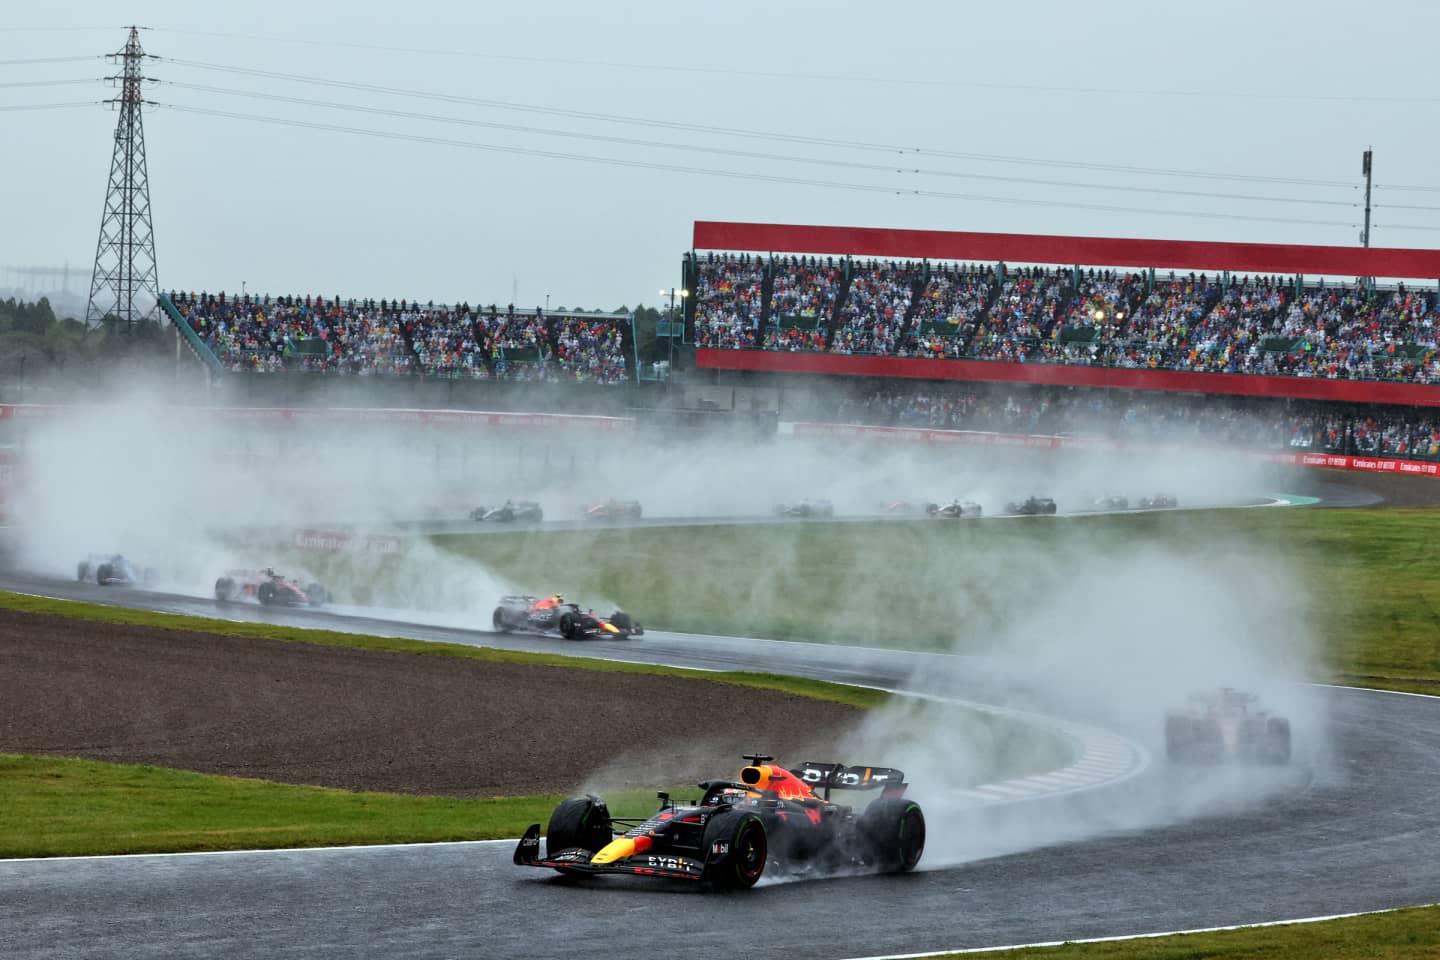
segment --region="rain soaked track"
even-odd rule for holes
[[[1265,799],[1236,810],[1151,829],[1120,829],[1015,853],[977,847],[950,866],[901,877],[857,877],[768,886],[745,895],[713,896],[674,887],[610,881],[572,887],[510,865],[507,844],[470,844],[185,856],[0,862],[0,955],[21,957],[178,955],[264,957],[518,956],[569,957],[605,942],[625,956],[698,957],[748,950],[763,935],[766,949],[797,957],[861,956],[1184,929],[1395,907],[1440,899],[1440,826],[1432,800],[1440,791],[1440,699],[1325,687],[1315,693],[1329,701],[1332,755],[1299,769]],[[273,610],[236,605],[224,616],[495,646],[590,654],[716,669],[759,669],[907,689],[943,690],[976,699],[1025,703],[1007,671],[967,661],[963,670],[939,669],[955,660],[934,655],[658,633],[639,642],[572,645],[541,638],[506,636],[304,610]],[[1003,833],[1005,827],[1076,820],[1099,822],[1117,795],[1173,791],[1175,774],[1157,765],[1122,786],[992,808],[984,824],[953,824],[959,835]],[[218,611],[209,600],[99,588],[36,577],[2,576],[0,588],[210,616]]]

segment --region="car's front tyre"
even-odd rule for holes
[[[768,839],[763,822],[755,814],[733,809],[725,809],[713,815],[705,827],[702,846],[706,857],[704,877],[714,888],[722,890],[746,889],[753,886],[763,874],[768,858]]]

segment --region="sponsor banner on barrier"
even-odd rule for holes
[[[841,437],[896,442],[1052,449],[1117,450],[1146,451],[1160,448],[1101,440],[1087,441],[1072,437],[993,433],[923,428],[794,422],[782,424],[782,433],[802,437]],[[1266,462],[1318,468],[1341,469],[1440,477],[1440,463],[1397,458],[1308,452],[1229,449],[1214,452],[1251,458]]]
[[[345,531],[331,531],[311,529],[295,530],[292,542],[294,547],[306,551],[333,553],[365,553],[387,555],[400,553],[402,545],[401,539],[393,536],[355,534]]]

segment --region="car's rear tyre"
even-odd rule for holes
[[[926,829],[925,820],[919,804],[901,797],[881,797],[869,805],[862,815],[858,826],[861,837],[867,848],[867,857],[880,872],[905,872],[913,869],[918,863],[924,851]]]
[[[746,889],[753,886],[763,874],[768,858],[768,837],[763,823],[755,814],[728,808],[714,814],[706,825],[701,845],[706,857],[704,877],[714,888],[723,890]]]
[[[109,564],[102,564],[97,567],[95,576],[96,584],[103,585],[111,578],[112,568]]]
[[[274,604],[277,600],[277,593],[275,585],[269,582],[263,582],[258,586],[256,595],[259,603],[266,606]]]
[[[1263,757],[1264,762],[1277,765],[1287,765],[1291,759],[1291,733],[1289,723],[1287,719],[1272,716],[1267,723],[1265,746]]]
[[[637,521],[642,519],[643,511],[642,506],[638,503],[630,506],[627,511],[630,519]]]
[[[222,577],[217,579],[214,590],[215,594],[215,598],[218,602],[225,603],[231,601],[234,596],[234,583],[232,579],[228,577]]]
[[[563,850],[578,848],[584,849],[593,855],[609,843],[613,836],[610,825],[608,809],[603,800],[592,795],[563,801],[553,811],[546,830],[547,856],[551,857]],[[578,871],[559,869],[560,873],[567,876],[578,876]]]
[[[305,592],[309,603],[313,606],[322,606],[330,601],[330,596],[327,590],[319,583],[311,583],[306,588]]]
[[[561,615],[558,627],[560,634],[564,639],[573,640],[577,638],[579,627],[578,619],[574,613],[567,611]]]

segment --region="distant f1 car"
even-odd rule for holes
[[[1128,497],[1122,496],[1104,496],[1093,501],[1093,508],[1101,510],[1129,510],[1129,502]]]
[[[881,509],[884,513],[892,515],[906,515],[918,513],[922,511],[928,515],[933,515],[934,511],[939,509],[939,505],[933,502],[925,501],[914,501],[902,498],[897,500],[889,501],[881,504]]]
[[[643,635],[643,628],[627,612],[617,611],[607,618],[597,616],[591,611],[582,610],[578,604],[566,601],[562,595],[556,594],[542,598],[526,595],[503,596],[492,614],[492,626],[497,632],[526,631],[545,633],[555,632],[567,640],[598,638],[626,639]]]
[[[540,824],[529,826],[513,855],[515,865],[550,868],[572,877],[614,874],[703,882],[722,890],[752,887],[766,870],[792,874],[863,868],[883,872],[908,872],[918,864],[925,845],[925,820],[919,804],[905,798],[904,774],[896,769],[808,762],[791,771],[771,762],[772,756],[747,755],[737,781],[711,780],[698,784],[704,795],[686,805],[660,792],[660,809],[647,820],[612,818],[604,801],[594,795],[562,801],[551,815],[546,832],[545,855],[541,855]],[[862,811],[829,800],[832,790],[882,790]]]
[[[822,499],[803,499],[797,503],[791,504],[780,504],[775,509],[775,514],[780,517],[809,519],[820,518],[830,518],[834,516],[834,507],[830,500]]]
[[[1229,760],[1270,764],[1288,764],[1291,757],[1291,734],[1289,720],[1259,708],[1257,695],[1228,688],[1191,694],[1185,706],[1167,713],[1165,726],[1167,759],[1177,763],[1217,763]]]
[[[584,518],[592,520],[640,520],[642,516],[642,507],[640,503],[634,500],[622,501],[613,499],[602,502],[587,504],[581,508],[581,514]]]
[[[981,505],[972,501],[963,501],[955,500],[943,506],[933,505],[927,508],[927,515],[942,519],[954,519],[977,518],[981,517],[983,513]]]
[[[216,600],[223,603],[238,600],[253,600],[265,606],[320,606],[330,601],[330,594],[322,585],[313,582],[303,587],[299,582],[280,575],[270,568],[255,570],[240,569],[227,571],[215,581],[214,591]]]
[[[1144,497],[1139,500],[1139,507],[1142,509],[1152,509],[1173,508],[1178,507],[1178,500],[1176,497],[1161,493],[1150,497]]]
[[[1007,505],[1007,512],[1011,514],[1031,516],[1032,515],[1052,515],[1056,513],[1058,507],[1053,499],[1032,496],[1021,502],[1012,502]]]
[[[127,586],[153,581],[158,577],[154,568],[140,568],[121,554],[92,554],[77,564],[77,581],[88,581],[92,579],[101,586],[112,585]]]
[[[479,522],[511,523],[516,522],[539,522],[543,520],[543,510],[538,502],[528,500],[514,501],[507,500],[503,505],[492,507],[480,506],[471,511],[469,515],[470,519]]]

